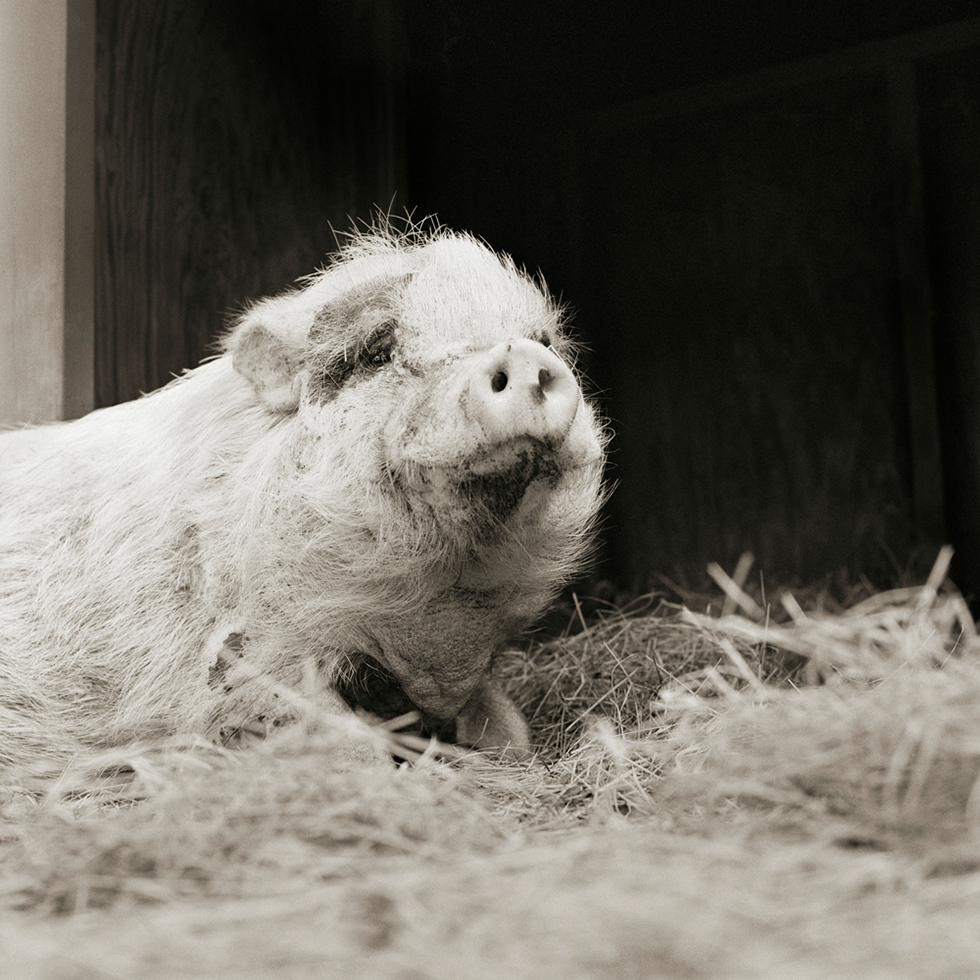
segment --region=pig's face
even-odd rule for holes
[[[603,452],[601,430],[566,359],[570,352],[554,303],[511,264],[467,237],[441,236],[411,248],[368,240],[299,292],[259,304],[246,317],[230,341],[236,369],[247,377],[269,411],[296,429],[303,494],[333,499],[320,513],[337,515],[341,496],[348,501],[339,520],[360,525],[392,567],[426,567],[435,579],[444,574],[442,597],[436,588],[427,601],[445,615],[446,595],[459,588],[483,597],[478,603],[492,633],[534,614],[565,577],[582,547],[597,508]],[[376,637],[372,654],[388,665],[420,703],[430,688],[444,692],[429,699],[450,704],[447,685],[465,694],[474,677],[486,669],[487,653],[482,650],[470,666],[462,650],[452,664],[426,663],[426,653],[408,643],[399,651]],[[488,596],[511,581],[510,609],[487,614]],[[520,608],[521,577],[538,568],[527,612]]]

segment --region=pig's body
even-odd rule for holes
[[[488,677],[493,651],[538,615],[581,560],[598,504],[602,461],[601,436],[594,416],[564,362],[557,312],[541,291],[506,262],[467,237],[444,234],[406,239],[384,236],[361,239],[304,289],[254,306],[227,338],[227,352],[149,396],[68,423],[0,434],[0,764],[55,768],[76,751],[163,733],[197,733],[220,739],[259,720],[268,727],[296,712],[254,673],[297,688],[329,711],[349,711],[332,689],[339,676],[371,657],[397,676],[409,697],[432,716],[457,720],[461,740],[525,747],[524,723]]]

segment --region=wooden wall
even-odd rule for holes
[[[931,278],[934,285],[936,320],[936,366],[949,536],[958,546],[957,569],[962,581],[969,583],[974,595],[980,595],[980,29],[975,29],[969,47],[924,58],[916,65],[921,111],[921,141]]]
[[[610,475],[620,483],[608,511],[606,573],[628,589],[657,585],[660,574],[698,582],[708,560],[732,565],[742,550],[752,550],[771,578],[812,580],[841,569],[887,584],[906,569],[923,570],[947,536],[958,547],[956,570],[967,590],[980,592],[980,523],[969,514],[980,483],[980,424],[980,370],[974,258],[980,245],[980,132],[980,26],[969,3],[913,3],[875,10],[854,4],[675,4],[497,3],[492,7],[412,1],[410,175],[414,200],[540,267],[571,304],[592,351],[588,368],[615,430]]]
[[[647,563],[669,574],[716,559],[731,564],[741,550],[752,550],[770,573],[783,578],[800,569],[873,568],[882,544],[903,555],[915,541],[901,328],[897,315],[884,83],[878,79],[848,80],[757,98],[743,105],[708,107],[656,120],[627,155],[590,151],[584,193],[591,199],[589,237],[598,244],[589,299],[598,376],[607,380],[619,437],[614,473],[621,483],[615,509],[619,539],[641,544],[626,560],[633,576],[644,574]],[[636,126],[626,123],[593,145],[636,136]]]
[[[335,246],[333,228],[344,232],[354,218],[368,218],[375,203],[386,207],[403,184],[404,159],[395,7],[386,0],[356,0],[339,4],[238,0],[147,0],[138,4],[115,0],[98,0],[97,122],[96,387],[98,405],[114,404],[159,386],[204,356],[227,319],[247,299],[278,292],[317,267]]]

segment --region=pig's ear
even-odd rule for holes
[[[273,411],[284,414],[292,413],[298,406],[301,386],[302,348],[277,335],[259,319],[244,322],[229,338],[228,346],[232,354],[234,369],[247,379],[265,404]]]

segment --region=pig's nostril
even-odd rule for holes
[[[576,416],[580,397],[578,386],[568,367],[553,353],[527,338],[500,344],[474,359],[471,371],[464,375],[467,409],[490,446],[526,437],[554,451],[561,446]]]

